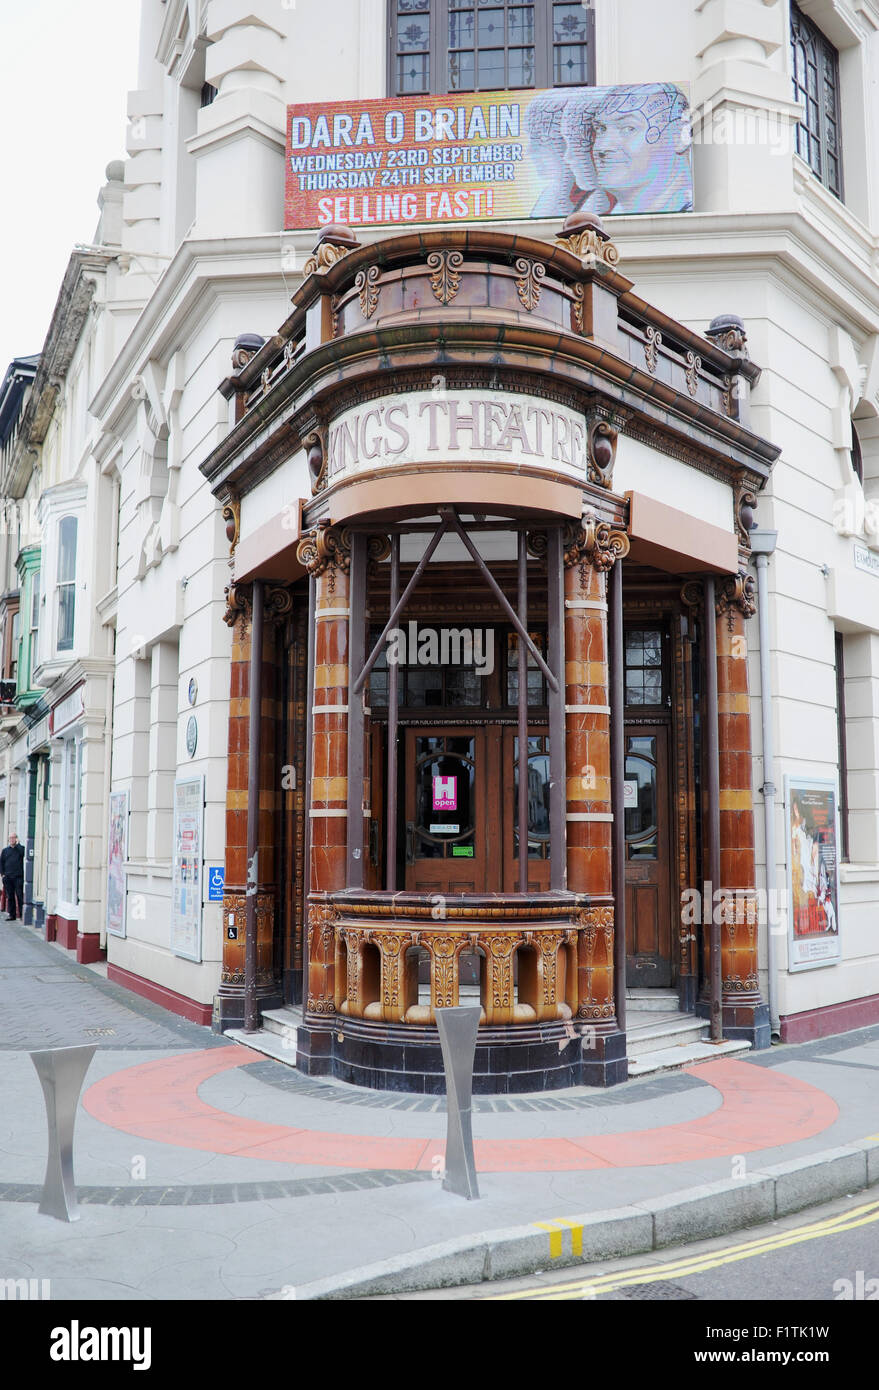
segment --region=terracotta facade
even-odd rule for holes
[[[203,467],[226,507],[280,467],[300,491],[297,543],[266,526],[242,540],[246,562],[228,590],[232,643],[225,917],[228,925],[218,1027],[234,1020],[245,979],[247,864],[256,849],[257,993],[304,1004],[296,1063],[305,1071],[393,1089],[442,1089],[435,1011],[468,1002],[481,1008],[474,1088],[485,1092],[614,1083],[626,1077],[625,981],[615,963],[615,933],[629,944],[625,902],[614,894],[614,819],[626,817],[626,847],[664,925],[662,952],[689,1008],[698,957],[678,945],[676,894],[703,869],[698,819],[709,809],[691,720],[716,717],[720,752],[723,1009],[728,1027],[763,1044],[757,981],[747,651],[750,582],[717,569],[717,710],[706,709],[698,620],[683,643],[686,607],[661,597],[686,587],[695,602],[715,520],[680,527],[701,559],[676,546],[672,505],[659,518],[668,533],[649,543],[628,532],[634,494],[614,491],[616,444],[627,437],[730,488],[762,485],[775,451],[746,428],[729,376],[742,362],[636,301],[604,229],[590,216],[568,221],[554,248],[475,229],[386,238],[378,255],[343,228],[327,228],[279,336],[241,352],[222,391],[235,400],[235,427]],[[435,656],[392,673],[385,652],[393,624],[466,623],[492,638],[493,665],[464,676]],[[249,585],[263,584],[266,607],[259,773],[251,756]],[[630,803],[611,774],[611,706],[615,697],[634,739]],[[621,566],[626,648],[611,652],[607,576]],[[437,825],[436,781],[453,783],[453,817]],[[624,597],[631,590],[658,595],[655,619]],[[259,795],[258,845],[248,845],[246,806]],[[709,932],[698,934],[707,1001]],[[295,767],[295,786],[279,785],[280,764]]]

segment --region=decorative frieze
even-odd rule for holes
[[[370,319],[375,311],[378,303],[380,288],[379,284],[380,274],[380,269],[378,265],[372,265],[368,269],[359,271],[354,282],[354,286],[358,294],[361,312],[366,320]]]
[[[515,263],[515,268],[519,273],[515,283],[519,299],[523,306],[528,312],[532,312],[539,303],[541,290],[541,283],[546,273],[546,268],[543,263],[525,258],[518,258]]]
[[[645,332],[645,341],[644,345],[645,363],[651,375],[655,374],[658,360],[658,353],[663,341],[662,333],[651,325],[647,325]]]
[[[431,288],[436,299],[443,305],[448,305],[458,292],[461,268],[463,264],[463,255],[460,251],[443,250],[427,255],[427,266],[431,273],[430,278]]]

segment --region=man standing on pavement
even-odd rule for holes
[[[10,834],[8,846],[4,848],[0,854],[0,874],[6,894],[7,908],[9,920],[15,920],[22,917],[23,886],[24,876],[24,847],[18,843],[18,836],[14,832]]]

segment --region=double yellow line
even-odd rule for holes
[[[540,1286],[520,1291],[489,1296],[488,1301],[532,1300],[545,1301],[579,1298],[585,1299],[636,1284],[659,1282],[674,1276],[680,1278],[702,1273],[718,1267],[776,1251],[807,1241],[842,1233],[879,1220],[879,1199],[824,1220],[703,1254],[584,1280]],[[573,1254],[582,1254],[582,1225],[566,1219],[554,1224],[571,1227]],[[558,1240],[558,1248],[551,1258],[561,1254],[561,1232],[548,1223],[533,1223],[550,1232],[551,1248]]]

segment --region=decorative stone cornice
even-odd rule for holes
[[[624,558],[630,551],[630,540],[624,531],[614,529],[606,522],[600,521],[591,513],[585,513],[579,526],[570,525],[565,528],[564,543],[564,564],[567,568],[587,560],[598,570],[609,571],[616,560]]]
[[[298,543],[296,555],[299,562],[311,576],[316,577],[322,574],[331,566],[347,571],[350,565],[350,534],[347,529],[332,526],[327,522],[321,522]]]

